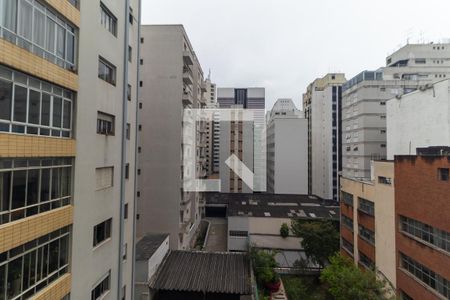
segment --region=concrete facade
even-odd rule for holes
[[[201,193],[184,191],[184,178],[194,173],[197,179],[207,174],[204,168],[206,140],[204,124],[189,124],[183,121],[183,111],[203,107],[207,104],[203,95],[204,91],[203,72],[186,33],[182,25],[144,25],[142,30],[141,58],[143,62],[140,73],[142,83],[141,92],[142,109],[139,110],[140,146],[139,163],[140,175],[138,179],[138,205],[137,236],[142,236],[146,233],[166,232],[170,234],[170,249],[187,249],[200,221],[202,197]],[[185,144],[183,140],[183,130],[195,126],[196,144]],[[198,161],[194,168],[183,166],[184,155],[192,155],[193,151]]]
[[[364,181],[342,177],[341,182],[341,253],[351,258],[362,268],[376,268],[377,274],[381,279],[387,280],[389,293],[394,293],[396,284],[395,227],[394,163],[391,161],[375,161],[373,165],[372,180]],[[372,207],[368,209],[367,203]]]
[[[435,82],[444,78],[450,77],[450,44],[408,44],[386,58],[386,66],[376,71],[364,71],[348,81],[343,86],[342,113],[342,172],[343,176],[364,179],[370,178],[370,161],[374,159],[381,159],[386,158],[386,101],[395,97],[400,97],[417,89],[422,85]]]
[[[344,74],[338,73],[332,73],[326,75],[322,78],[317,79],[309,85],[306,92],[303,96],[303,108],[305,117],[308,121],[308,193],[319,196],[324,199],[332,199],[338,202],[339,173],[342,169],[342,159],[341,153],[342,133],[341,111],[342,101],[342,85],[346,80]]]
[[[277,194],[308,194],[308,167],[307,120],[302,117],[302,112],[297,109],[291,99],[278,99],[271,111],[267,127],[267,192]]]
[[[423,85],[416,91],[400,97],[392,99],[386,102],[387,116],[387,155],[388,159],[393,159],[395,155],[412,155],[416,154],[416,148],[430,146],[450,146],[450,80],[444,80],[431,85]]]

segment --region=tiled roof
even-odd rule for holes
[[[213,252],[185,251],[171,251],[159,269],[155,277],[150,283],[150,288],[156,290],[215,293],[247,295],[251,294],[251,284],[250,261],[247,254],[237,253]]]
[[[147,234],[141,239],[137,242],[136,247],[136,258],[134,258],[138,261],[144,260],[148,260],[155,252],[161,245],[168,236],[168,234],[154,234],[148,233],[150,234]]]

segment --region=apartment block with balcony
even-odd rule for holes
[[[342,172],[345,177],[350,177],[364,179],[370,178],[370,160],[375,159],[381,159],[386,158],[386,101],[395,97],[399,98],[418,89],[420,86],[450,77],[450,44],[408,44],[386,58],[386,66],[375,71],[364,71],[348,81],[343,85],[342,104]]]
[[[340,227],[341,241],[341,254],[349,257],[362,268],[374,269],[381,279],[386,280],[389,293],[394,294],[396,284],[395,232],[394,173],[394,163],[390,161],[373,161],[372,176],[370,180],[364,181],[351,178],[341,177],[340,201],[341,223]]]
[[[172,249],[188,249],[201,218],[201,204],[204,198],[201,193],[184,190],[184,182],[190,178],[200,178],[206,175],[205,163],[206,155],[206,118],[196,122],[188,122],[182,118],[184,111],[206,107],[205,90],[202,68],[186,33],[182,25],[143,25],[142,30],[141,58],[144,62],[140,69],[140,90],[142,107],[139,111],[139,167],[141,174],[138,178],[138,206],[137,235],[142,236],[148,233],[170,233],[170,245]],[[195,141],[186,142],[182,132],[190,128],[195,131]],[[195,156],[196,164],[192,166],[184,166],[183,162],[186,155],[190,157]]]
[[[135,7],[135,15],[139,9],[139,1],[115,3],[95,1],[60,0],[50,1],[28,0],[0,1],[0,190],[2,206],[0,232],[2,242],[0,269],[0,298],[9,299],[90,299],[108,296],[114,298],[131,298],[133,242],[133,223],[123,223],[122,214],[127,193],[130,204],[128,211],[134,212],[134,184],[121,185],[121,176],[112,177],[113,169],[118,175],[126,169],[121,156],[126,151],[134,169],[134,134],[130,133],[130,145],[124,146],[125,119],[122,115],[127,109],[133,117],[136,113],[136,101],[128,105],[126,98],[128,84],[135,84],[123,67],[128,63],[129,47],[137,48],[138,32],[125,36],[131,22],[139,23],[137,19],[131,20],[127,7]],[[130,73],[137,73],[137,65],[130,64]]]
[[[306,92],[303,96],[303,106],[305,118],[308,120],[308,190],[309,194],[316,195],[323,199],[331,199],[338,202],[339,191],[339,173],[342,169],[342,157],[341,153],[342,133],[341,111],[342,105],[342,84],[345,83],[345,75],[340,73],[331,73],[317,79],[309,85]]]
[[[449,201],[450,189],[449,171],[450,167],[450,147],[430,147],[417,149],[417,155],[401,155],[395,156],[395,234],[397,278],[397,287],[399,295],[404,299],[448,299],[450,295],[450,225],[448,221],[450,212],[450,205]]]

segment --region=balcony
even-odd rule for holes
[[[183,52],[183,60],[185,64],[189,65],[193,65],[193,60],[192,53],[190,51],[186,50],[184,51]]]
[[[202,92],[206,92],[207,91],[206,82],[202,81],[201,86],[201,90]]]
[[[184,68],[183,66],[183,82],[188,85],[192,85],[193,83],[193,74],[190,68],[185,66]]]
[[[185,88],[183,92],[183,94],[182,98],[183,104],[188,105],[192,105],[193,103],[193,95],[190,89],[186,88]]]

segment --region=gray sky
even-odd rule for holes
[[[260,86],[266,88],[266,108],[270,109],[277,98],[292,98],[297,106],[301,109],[301,96],[310,82],[329,72],[344,72],[348,80],[361,71],[368,69],[375,69],[384,65],[386,56],[405,44],[409,37],[410,42],[425,41],[438,41],[450,37],[450,0],[378,0],[374,1],[360,0],[150,0],[142,0],[142,24],[183,24],[196,52],[206,76],[211,68],[212,79],[219,87],[236,86]]]

